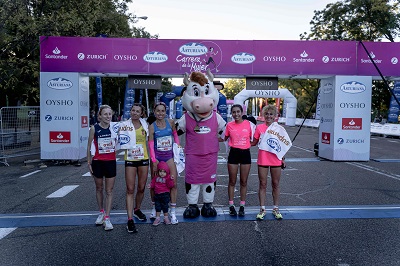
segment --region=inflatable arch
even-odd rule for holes
[[[244,89],[240,92],[234,97],[234,104],[243,104],[247,99],[252,97],[267,98],[283,98],[286,110],[286,124],[288,126],[295,126],[296,116],[297,103],[297,99],[292,95],[288,89],[284,88],[276,90],[248,90]]]

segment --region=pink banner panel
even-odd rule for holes
[[[171,76],[180,76],[186,72],[198,71],[205,72],[208,68],[215,74],[221,77],[226,76],[231,77],[281,75],[353,75],[378,76],[377,72],[360,43],[353,41],[267,41],[257,40],[253,41],[229,40],[178,40],[123,38],[60,37],[42,37],[40,38],[41,60],[41,72],[48,72],[115,73],[128,74],[141,74]],[[384,76],[398,76],[400,72],[397,65],[400,45],[396,43],[368,42],[365,45]]]

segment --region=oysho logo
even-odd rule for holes
[[[362,130],[362,118],[342,118],[342,130]]]
[[[286,61],[286,57],[284,56],[264,56],[263,59],[263,61],[268,62],[284,62]]]
[[[143,60],[150,63],[162,63],[167,61],[168,60],[168,56],[165,54],[161,52],[156,51],[152,51],[144,55]]]
[[[316,60],[313,58],[308,58],[308,56],[309,56],[305,50],[300,54],[300,56],[302,58],[293,58],[293,62],[296,63],[312,63]]]
[[[121,61],[133,61],[137,60],[137,56],[135,55],[114,55],[114,60]]]
[[[45,58],[48,59],[59,59],[63,60],[68,59],[68,56],[62,55],[61,54],[61,49],[60,51],[58,47],[54,47],[56,48],[52,50],[52,53],[54,54],[45,54]]]
[[[366,86],[362,83],[355,81],[351,81],[345,83],[340,86],[340,90],[345,93],[355,94],[357,93],[361,93],[365,91],[366,90]]]
[[[231,58],[232,62],[236,63],[237,64],[248,64],[253,63],[256,59],[254,55],[249,53],[243,52],[239,52],[241,53],[234,54]]]
[[[340,103],[339,106],[340,108],[357,109],[362,109],[366,107],[365,103]]]
[[[334,107],[333,103],[324,103],[320,104],[321,109],[332,109]]]
[[[197,56],[205,54],[208,52],[208,48],[204,45],[200,43],[192,42],[182,45],[179,49],[179,52],[186,55],[191,56]]]
[[[49,99],[45,101],[46,105],[63,106],[71,106],[73,105],[73,101],[71,100],[53,100]]]
[[[70,80],[64,78],[58,77],[60,78],[55,78],[50,80],[47,82],[47,86],[52,89],[59,90],[65,90],[70,88],[74,85],[73,84]]]

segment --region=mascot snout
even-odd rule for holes
[[[202,97],[202,98],[197,99],[192,102],[192,106],[194,111],[198,116],[202,116],[203,115],[208,116],[213,109],[214,107],[214,100],[211,98],[206,97]]]

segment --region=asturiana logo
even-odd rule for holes
[[[71,88],[73,85],[73,83],[69,80],[64,78],[58,77],[60,78],[55,78],[50,80],[47,82],[47,86],[52,89],[59,90],[63,90]]]
[[[162,63],[167,61],[168,60],[168,56],[165,54],[161,52],[155,51],[151,51],[153,52],[148,52],[148,53],[144,55],[143,60],[150,63]]]
[[[252,54],[244,52],[239,52],[241,53],[234,54],[231,58],[232,62],[236,63],[237,64],[248,64],[253,63],[256,59],[256,57]]]
[[[269,146],[277,152],[280,152],[281,150],[281,148],[277,139],[271,138],[270,138],[266,140],[267,145]]]
[[[366,86],[362,83],[355,81],[351,81],[345,83],[340,86],[340,90],[346,93],[356,94],[357,93],[361,93],[365,91],[366,90]]]
[[[197,56],[205,54],[208,52],[208,48],[204,45],[200,43],[191,42],[183,45],[179,48],[179,52],[186,55],[191,56]]]

